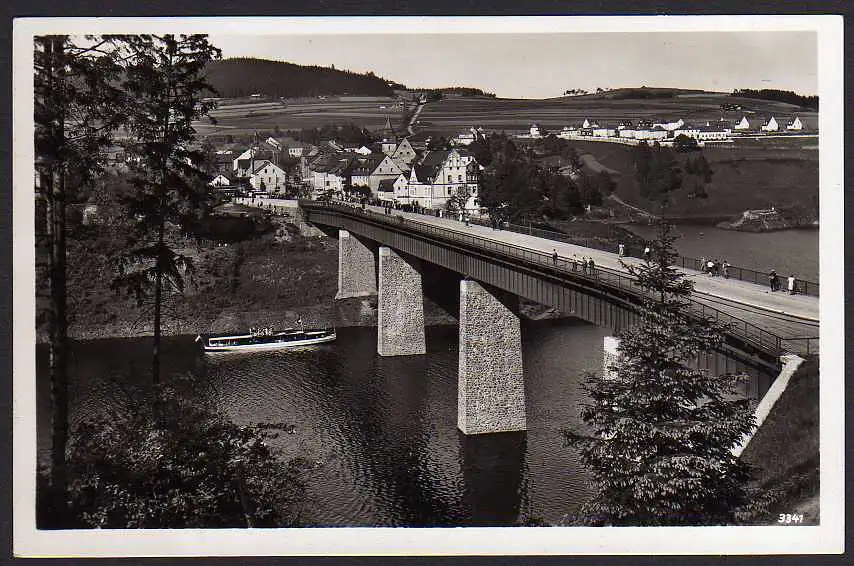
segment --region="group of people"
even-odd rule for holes
[[[579,260],[574,254],[573,258],[569,260],[571,266],[573,271],[577,271],[580,268],[584,274],[589,274],[593,275],[595,272],[595,263],[592,257],[586,257],[586,256]],[[557,267],[559,256],[555,248],[553,249],[552,258],[554,265]]]
[[[722,263],[717,259],[706,259],[705,257],[701,259],[701,271],[711,276],[718,276],[723,275],[724,278],[729,278],[729,272],[730,264],[724,259]]]
[[[769,274],[769,282],[772,293],[773,292],[781,290],[781,279],[773,268]],[[798,292],[797,287],[797,281],[794,275],[792,273],[787,279],[787,291],[791,294],[795,294]]]

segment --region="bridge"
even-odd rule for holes
[[[616,331],[637,322],[641,291],[620,264],[616,254],[537,237],[458,222],[454,220],[397,211],[387,215],[383,209],[333,202],[299,201],[306,220],[339,240],[338,298],[376,295],[378,299],[377,354],[384,356],[413,355],[426,353],[422,297],[428,297],[457,317],[460,325],[458,426],[465,435],[526,429],[519,314],[520,297]],[[724,367],[718,367],[719,359],[699,359],[698,364],[718,372],[736,371],[746,366],[778,371],[780,356],[786,353],[809,354],[818,353],[818,297],[770,292],[767,287],[683,270],[696,286],[689,308],[693,315],[726,323]],[[594,258],[595,270],[583,270],[578,261],[582,256]],[[606,340],[606,357],[615,346],[614,340]]]

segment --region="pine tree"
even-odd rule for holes
[[[206,115],[214,107],[203,98],[214,90],[205,80],[205,65],[220,56],[220,51],[209,43],[205,35],[139,35],[125,37],[130,54],[122,87],[135,99],[127,120],[131,137],[127,152],[134,157],[132,172],[136,194],[126,202],[129,215],[137,220],[135,230],[129,235],[128,252],[118,261],[121,275],[116,283],[134,292],[140,302],[150,293],[153,297],[153,325],[152,376],[154,383],[159,382],[161,321],[164,288],[179,292],[183,290],[184,276],[192,270],[192,259],[169,245],[166,226],[174,225],[190,233],[201,219],[209,198],[203,172],[195,165],[203,162],[203,152],[192,149],[196,134],[191,122]]]
[[[581,409],[588,433],[565,432],[568,442],[579,448],[582,462],[594,474],[595,494],[583,508],[583,521],[595,524],[624,525],[701,525],[733,523],[736,510],[747,503],[746,484],[750,472],[748,466],[732,455],[731,450],[755,426],[748,400],[735,397],[736,388],[743,377],[731,375],[716,376],[689,366],[700,352],[710,352],[722,343],[724,328],[709,320],[699,320],[689,315],[686,306],[694,285],[673,267],[676,254],[671,226],[662,223],[649,260],[639,265],[624,265],[644,294],[639,323],[620,332],[617,360],[608,376],[589,375],[584,387],[592,400]]]

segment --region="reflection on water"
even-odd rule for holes
[[[457,395],[458,331],[454,325],[427,329],[427,355],[385,358],[376,355],[376,328],[340,328],[336,343],[298,350],[201,357],[189,337],[166,339],[163,349],[164,373],[195,372],[200,378],[199,396],[215,404],[237,423],[282,422],[294,425],[293,433],[282,435],[279,447],[285,457],[302,456],[313,462],[302,519],[315,526],[421,526],[510,525],[525,516],[554,523],[577,510],[589,492],[586,471],[579,466],[575,451],[563,445],[561,429],[578,426],[582,373],[601,369],[603,329],[580,322],[558,321],[522,325],[528,432],[465,437],[456,428]],[[72,345],[72,421],[121,401],[123,382],[144,382],[150,355],[150,339],[85,341]],[[48,455],[46,352],[40,348],[39,411],[39,446],[42,459]]]

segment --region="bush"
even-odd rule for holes
[[[132,410],[92,418],[77,425],[72,432],[68,448],[69,484],[68,500],[71,519],[75,526],[96,528],[275,527],[293,526],[298,524],[300,503],[304,489],[302,478],[306,465],[300,458],[282,462],[273,450],[272,443],[287,426],[281,423],[238,426],[180,392],[183,382],[161,386],[151,400],[138,396],[131,404]]]

